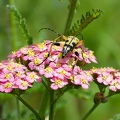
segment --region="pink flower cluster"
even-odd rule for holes
[[[90,64],[92,62],[97,63],[96,59],[91,50],[89,50],[82,45],[75,47],[73,51],[69,52],[63,59],[62,57],[62,53],[65,42],[59,42],[55,44],[51,41],[44,41],[43,43],[35,44],[19,49],[17,52],[13,52],[9,57],[9,61],[5,61],[1,63],[0,64],[0,92],[10,92],[14,89],[17,88],[22,90],[26,90],[28,87],[32,87],[32,85],[35,81],[40,82],[42,82],[41,75],[48,79],[49,80],[51,89],[56,90],[60,88],[62,88],[68,85],[79,86],[83,88],[83,89],[87,89],[89,88],[89,84],[94,78],[97,83],[98,84],[102,84],[106,87],[109,86],[110,91],[115,91],[120,90],[120,73],[119,71],[112,68],[96,68],[89,70],[82,70],[81,67],[86,64]]]
[[[70,52],[63,58],[62,57],[62,52],[65,42],[59,42],[60,45],[56,45],[52,43],[54,42],[48,41],[44,41],[43,43],[35,44],[19,49],[18,51],[14,53],[9,56],[9,59],[15,59],[13,60],[24,64],[30,70],[39,72],[40,75],[44,75],[45,78],[49,78],[50,82],[51,82],[51,86],[50,87],[54,90],[58,90],[56,89],[62,88],[70,83],[71,83],[74,85],[78,85],[85,89],[89,88],[89,81],[90,83],[93,79],[91,73],[91,71],[85,71],[78,67],[77,64],[82,65],[88,64],[92,62],[97,63],[96,59],[91,50],[89,50],[82,45],[81,46],[77,46],[74,50]]]
[[[32,83],[35,81],[41,81],[40,75],[39,77],[35,72],[33,72],[29,71],[24,65],[16,63],[12,61],[5,61],[1,63],[0,64],[0,92],[4,92],[8,93],[12,91],[13,89],[17,88],[22,90],[26,90],[28,87],[32,87]]]
[[[119,71],[112,68],[106,67],[108,68],[99,68],[95,69],[97,68],[92,69],[93,75],[95,76],[95,80],[99,83],[97,84],[102,84],[106,86],[107,87],[108,85],[110,90],[115,92],[120,90],[120,72]]]

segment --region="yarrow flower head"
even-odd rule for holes
[[[24,65],[16,63],[12,61],[5,61],[1,63],[0,64],[0,92],[4,92],[8,93],[12,91],[13,89],[17,88],[21,90],[25,90],[29,87],[32,87],[32,83],[33,85],[34,81],[38,81],[41,82],[41,78],[40,77],[37,73],[29,71]]]
[[[112,68],[106,67],[108,68],[100,68],[96,69],[98,68],[93,68],[92,70],[94,78],[95,78],[95,82],[97,82],[97,84],[101,84],[105,85],[106,88],[108,86],[110,90],[115,92],[120,90],[120,72],[117,70]]]
[[[70,51],[63,57],[62,58],[63,48],[65,42],[57,42],[55,45],[52,41],[48,41],[48,40],[42,43],[36,44],[31,45],[20,49],[16,52],[10,55],[9,54],[9,59],[11,59],[15,61],[15,62],[19,62],[25,65],[29,70],[33,71],[37,71],[39,74],[40,75],[44,75],[45,78],[48,78],[51,83],[51,85],[50,87],[54,90],[61,88],[62,88],[70,83],[71,83],[76,86],[80,86],[85,89],[89,88],[89,82],[93,81],[91,80],[93,79],[90,71],[83,71],[80,67],[76,66],[79,64],[83,65],[83,62],[85,66],[85,64],[89,64],[92,62],[97,63],[96,59],[91,50],[89,50],[82,45],[75,47],[74,50]],[[26,78],[30,83],[34,81],[34,79],[30,79],[30,75],[27,73],[26,72],[27,77]],[[19,84],[27,84],[20,80],[19,79]]]

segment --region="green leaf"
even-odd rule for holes
[[[87,27],[87,25],[97,18],[99,18],[103,13],[103,11],[99,9],[94,10],[93,8],[91,13],[90,11],[85,13],[87,14],[84,16],[82,14],[82,18],[81,19],[76,22],[78,23],[74,23],[74,24],[70,30],[69,29],[68,35],[72,35],[75,36],[81,33],[83,29]]]
[[[32,37],[31,37],[26,23],[26,19],[22,17],[22,16],[19,12],[15,6],[13,6],[7,5],[7,6],[13,14],[14,15],[17,22],[19,26],[22,33],[23,33],[23,37],[24,36],[26,40],[29,45],[33,43],[33,41]]]

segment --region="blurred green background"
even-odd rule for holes
[[[79,5],[77,7],[76,11],[74,15],[73,23],[80,19],[82,14],[85,15],[86,11],[91,11],[91,9],[101,9],[105,12],[101,17],[94,21],[82,32],[84,39],[85,46],[94,51],[97,58],[98,64],[92,64],[87,67],[105,67],[109,66],[118,69],[120,68],[120,35],[120,0],[99,0],[101,1],[93,0],[81,0]],[[39,29],[43,27],[48,27],[61,34],[63,33],[68,13],[69,0],[34,0],[36,1],[30,0],[15,0],[15,4],[17,8],[24,18],[26,18],[28,27],[30,31],[30,33],[33,38],[34,42],[39,42],[45,39],[53,39],[57,36],[50,31],[46,30],[42,31],[43,32],[38,33]],[[97,90],[97,89],[93,83],[88,91],[84,91],[87,99],[88,100],[78,98],[81,97],[83,93],[79,93],[78,97],[77,97],[67,92],[61,99],[57,111],[55,120],[79,120],[90,108],[93,104],[93,96]],[[12,46],[13,44],[11,41],[12,37],[11,30],[11,23],[10,12],[6,6],[10,2],[7,0],[0,0],[0,60],[6,59],[8,54],[13,50]],[[120,113],[120,95],[116,95],[109,99],[109,101],[105,104],[101,104],[87,120],[108,120],[116,114]],[[13,96],[9,95],[0,94],[0,114],[0,118],[6,117],[10,119],[7,120],[14,120],[16,115],[16,101]],[[23,96],[33,107],[37,109],[40,104],[41,97],[42,93],[42,89],[39,94],[38,88],[41,86],[37,86],[34,90]],[[16,44],[18,49],[26,44],[26,42],[16,23]],[[22,116],[24,116],[23,120],[32,113],[21,104],[20,104]],[[90,97],[86,95],[89,91]],[[34,97],[31,98],[31,94],[33,96],[34,93]],[[24,111],[27,110],[27,112]]]

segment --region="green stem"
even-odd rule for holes
[[[13,95],[16,97],[24,104],[27,108],[33,112],[37,119],[38,120],[42,120],[42,119],[38,113],[25,101],[18,95]]]
[[[17,111],[17,119],[20,120],[20,108],[19,101],[16,97],[16,101]]]
[[[76,6],[78,0],[71,0],[71,4],[70,5],[68,17],[66,22],[65,31],[64,29],[64,34],[65,36],[68,32],[71,26],[72,21],[73,19],[74,13]]]
[[[55,108],[54,104],[55,106],[54,101],[54,91],[51,91],[50,96],[50,107],[49,116],[49,120],[54,120],[54,106]]]
[[[16,23],[14,15],[11,13],[10,14],[10,20],[11,28],[11,32],[12,36],[11,34],[11,39],[12,43],[11,41],[12,45],[12,51],[16,50],[17,49],[16,46],[17,35],[16,28],[16,24],[14,23]],[[9,4],[11,5],[14,5],[14,0],[9,0]]]
[[[43,79],[42,83],[49,93],[50,89],[48,87],[47,83],[48,84],[47,82],[46,84],[47,79],[48,78],[46,78],[42,75],[41,74],[42,81]]]
[[[41,103],[39,111],[39,113],[41,116],[43,120],[45,119],[45,114],[47,107],[47,105],[49,98],[48,90],[46,88],[41,102]]]
[[[93,106],[88,112],[81,120],[86,120],[90,115],[98,106],[100,104],[94,104]]]

